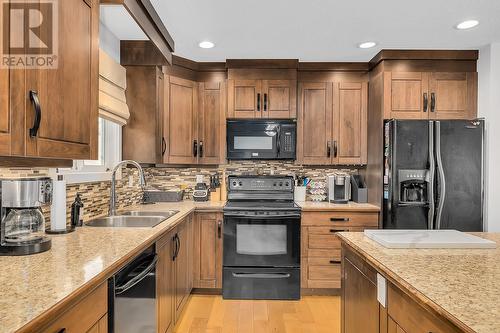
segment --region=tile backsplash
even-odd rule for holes
[[[148,185],[162,190],[185,187],[184,199],[191,200],[192,192],[196,183],[196,175],[205,175],[205,181],[208,182],[208,176],[218,171],[221,175],[224,170],[227,175],[240,174],[246,175],[253,174],[299,175],[308,177],[317,181],[325,180],[327,175],[340,170],[351,173],[357,173],[358,169],[342,169],[331,167],[313,167],[297,165],[292,162],[276,161],[244,161],[240,162],[234,162],[216,167],[149,167],[144,169]],[[69,223],[70,206],[79,192],[84,205],[84,221],[108,214],[108,209],[110,190],[110,181],[101,181],[76,184],[68,184],[67,189],[67,210]],[[140,203],[141,195],[138,185],[137,169],[129,168],[124,171],[121,181],[117,180],[117,199],[118,209]],[[48,174],[49,169],[8,169],[0,168],[0,177],[30,177],[43,176]],[[44,212],[49,226],[50,209],[46,208]],[[131,185],[128,180],[132,179]]]

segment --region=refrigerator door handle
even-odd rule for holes
[[[437,166],[439,178],[439,199],[437,207],[436,222],[435,228],[439,230],[441,226],[442,213],[445,200],[446,192],[446,183],[444,171],[441,154],[441,138],[440,121],[436,121],[435,124],[436,132],[435,130],[436,154]]]
[[[435,229],[434,223],[435,207],[435,190],[434,190],[436,166],[434,152],[434,121],[429,121],[429,148],[428,146],[429,153],[429,160],[430,164],[429,169],[429,174],[428,199],[429,203],[428,222],[428,229]]]

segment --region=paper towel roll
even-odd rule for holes
[[[50,220],[51,226],[51,231],[60,231],[66,229],[66,182],[62,175],[58,175],[56,179],[53,180],[53,192],[51,208],[51,216]]]

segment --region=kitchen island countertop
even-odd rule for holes
[[[343,241],[377,270],[398,284],[419,301],[429,306],[438,313],[460,327],[468,328],[470,332],[487,333],[500,332],[500,247],[493,249],[388,249],[366,237],[363,233],[347,233],[343,232],[338,234]],[[473,233],[477,236],[494,241],[500,246],[500,233]]]

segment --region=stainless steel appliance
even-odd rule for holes
[[[385,154],[383,227],[394,229],[454,229],[462,231],[483,231],[483,200],[484,120],[467,121],[463,120],[432,121],[414,120],[392,120],[385,123]]]
[[[293,177],[283,176],[228,176],[228,201],[224,208],[223,250],[223,297],[227,299],[300,299],[300,209],[293,201],[293,190],[294,186]]]
[[[156,253],[154,247],[150,247],[139,255],[129,264],[108,280],[108,329],[110,333],[157,333],[156,278],[156,266],[158,258]]]
[[[199,202],[208,201],[209,197],[209,189],[205,182],[204,181],[204,176],[202,175],[197,175],[196,178],[196,182],[197,182],[193,191],[193,200]]]
[[[349,202],[351,195],[351,177],[349,174],[339,173],[338,174],[328,175],[328,198],[330,202],[342,204],[346,204]]]
[[[227,159],[232,160],[261,159],[271,159],[296,160],[296,121],[292,120],[272,120],[267,119],[263,120],[227,120]]]
[[[0,180],[0,194],[1,198],[0,209],[1,222],[0,223],[0,255],[26,255],[48,251],[51,247],[51,239],[45,236],[45,220],[41,209],[43,206],[51,203],[52,191],[52,182],[50,178],[25,178],[23,179],[6,179]]]

